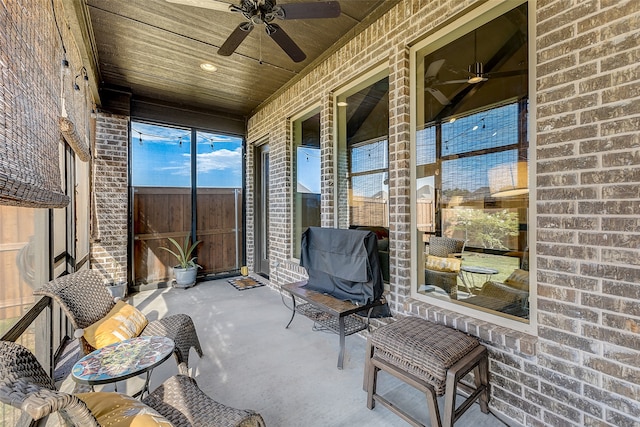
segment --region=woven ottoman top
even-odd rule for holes
[[[432,385],[438,395],[444,394],[447,370],[459,360],[480,344],[478,340],[452,328],[438,324],[416,317],[406,317],[388,325],[383,326],[372,333],[371,339],[375,349],[374,355],[414,375]]]

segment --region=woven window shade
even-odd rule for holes
[[[76,130],[72,121],[65,117],[59,117],[59,125],[61,133],[67,142],[74,151],[77,158],[84,162],[90,161],[90,154],[88,144],[84,141],[82,139]]]
[[[0,144],[0,205],[5,205],[40,208],[56,208],[65,207],[69,202],[69,197],[62,193],[60,187],[60,173],[58,169],[58,152],[54,150],[48,158],[33,158],[13,152],[12,147],[7,144]],[[26,152],[29,148],[19,147]]]
[[[0,21],[2,25],[0,40],[0,205],[7,205],[40,208],[57,208],[67,206],[70,198],[61,190],[60,151],[60,137],[57,131],[57,119],[60,106],[57,98],[51,95],[62,88],[56,84],[59,60],[52,61],[60,52],[54,37],[53,23],[48,9],[32,2],[4,2],[0,8]]]
[[[61,181],[59,165],[58,140],[53,138],[46,144],[33,139],[24,139],[19,142],[4,140],[0,145],[0,204],[15,206],[41,208],[56,208],[65,207],[69,202],[69,197],[61,191]]]

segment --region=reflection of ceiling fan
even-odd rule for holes
[[[425,90],[432,94],[437,101],[444,105],[450,104],[449,99],[435,86],[449,84],[476,84],[484,82],[491,78],[508,77],[525,74],[528,70],[524,69],[500,72],[484,72],[484,66],[482,62],[478,62],[468,66],[468,75],[465,79],[461,79],[441,81],[438,78],[438,73],[446,60],[441,59],[431,63],[427,69],[425,76]],[[456,71],[450,70],[456,73]]]
[[[217,0],[165,0],[170,2],[211,9],[219,11],[235,12],[243,15],[248,20],[239,24],[219,49],[218,54],[225,56],[230,56],[251,32],[255,25],[264,24],[267,35],[275,41],[294,62],[302,62],[307,56],[279,25],[272,23],[276,18],[281,20],[331,18],[339,17],[341,12],[339,1],[327,1],[276,5],[276,0],[240,0],[240,7]]]

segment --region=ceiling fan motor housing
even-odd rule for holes
[[[264,0],[260,1],[254,0],[241,0],[240,4],[240,8],[235,9],[235,11],[241,12],[250,22],[256,25],[263,24],[268,24],[277,18],[284,19],[284,12],[281,7],[276,6],[276,0]]]

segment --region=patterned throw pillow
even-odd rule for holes
[[[121,300],[117,302],[110,312],[104,318],[84,329],[84,337],[91,346],[97,349],[104,347],[104,346],[138,336],[144,329],[148,322],[144,314],[129,304]]]
[[[529,271],[520,269],[515,269],[504,281],[504,283],[514,288],[525,291],[529,291]]]
[[[132,397],[118,393],[110,392],[94,392],[90,393],[83,393],[77,394],[77,397],[85,403],[101,426],[124,427],[171,427],[172,425],[168,420],[152,408]]]
[[[434,256],[432,255],[428,255],[426,265],[426,269],[431,270],[445,272],[459,272],[460,270],[462,260],[457,258],[441,257]]]

